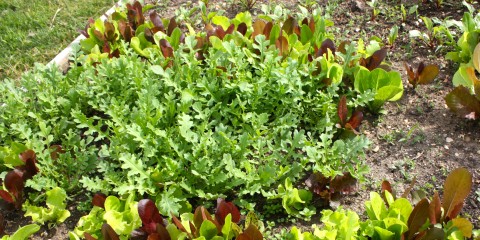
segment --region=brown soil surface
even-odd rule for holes
[[[399,193],[403,192],[415,177],[416,181],[414,189],[424,190],[430,197],[435,190],[442,194],[443,183],[449,172],[458,167],[466,167],[473,174],[474,184],[471,193],[466,201],[461,215],[468,217],[476,229],[480,228],[480,123],[459,118],[449,111],[443,98],[453,88],[451,81],[457,65],[444,59],[445,54],[451,47],[446,46],[438,50],[429,48],[421,42],[409,39],[408,31],[414,29],[425,31],[425,26],[414,13],[407,16],[407,20],[403,23],[400,13],[400,2],[408,8],[418,3],[418,14],[423,16],[461,20],[466,9],[459,0],[445,0],[441,7],[437,8],[434,3],[423,3],[415,0],[389,1],[380,4],[380,13],[372,22],[370,18],[372,9],[362,0],[341,1],[329,12],[335,24],[336,41],[379,36],[386,44],[390,28],[394,25],[400,26],[398,39],[390,50],[387,59],[392,68],[400,72],[404,81],[405,91],[401,101],[386,104],[384,116],[368,116],[360,130],[372,141],[371,149],[366,152],[367,163],[371,170],[367,177],[367,182],[361,184],[357,193],[341,198],[340,203],[345,208],[354,210],[361,214],[364,210],[364,202],[369,199],[369,191],[379,191],[381,182],[388,179]],[[408,83],[403,64],[404,60],[415,67],[421,62],[440,65],[440,73],[434,83],[414,89]],[[43,227],[32,239],[68,239],[68,231],[72,230],[82,213],[76,210],[76,202],[69,207],[73,215],[64,223],[52,228]],[[238,1],[228,2],[217,0],[210,0],[209,7],[216,10],[224,10],[226,16],[232,17],[245,8]],[[21,211],[6,211],[6,233],[12,233],[19,227],[30,223]],[[193,6],[192,2],[184,0],[171,0],[158,7],[162,17],[171,17],[180,7]],[[279,0],[270,2],[273,6],[281,4],[296,12],[298,1]],[[334,1],[320,0],[317,5],[328,10]],[[260,13],[260,5],[269,3],[259,0],[251,11],[254,15]],[[307,229],[312,222],[296,222]],[[318,217],[313,217],[313,223],[318,223]],[[480,7],[478,3],[474,3],[476,10]]]

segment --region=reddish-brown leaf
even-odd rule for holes
[[[378,50],[371,55],[371,56],[366,59],[360,59],[360,64],[365,67],[370,71],[378,67],[385,58],[387,54],[387,50],[385,48],[381,48],[383,49]]]
[[[179,219],[172,213],[171,215],[172,219],[173,222],[178,229],[183,232],[187,233],[187,231]]]
[[[51,145],[49,148],[50,152],[50,156],[52,160],[57,160],[59,156],[59,154],[64,154],[65,152],[65,151],[62,147],[61,145]]]
[[[279,55],[282,56],[286,56],[288,54],[289,48],[288,41],[284,36],[280,36],[276,41],[276,46],[279,50]]]
[[[381,188],[381,193],[382,193],[381,195],[384,200],[384,201],[387,205],[388,208],[388,202],[386,200],[385,195],[385,191],[387,191],[392,194],[393,197],[396,198],[395,193],[394,193],[392,188],[390,182],[386,180],[385,179],[382,183]]]
[[[16,167],[23,172],[22,176],[24,180],[25,181],[32,178],[35,174],[37,174],[39,170],[36,166],[36,155],[34,151],[32,150],[26,150],[26,151],[20,154],[19,156],[21,160],[25,163],[25,165]]]
[[[225,223],[225,219],[228,214],[231,214],[232,218],[232,222],[237,223],[240,221],[240,216],[241,218],[240,212],[236,206],[231,202],[227,202],[223,199],[218,197],[217,202],[217,206],[215,214],[215,220],[217,220],[222,227]]]
[[[446,103],[450,110],[460,117],[475,120],[480,118],[480,100],[473,96],[467,88],[463,86],[458,86],[453,90],[445,97]]]
[[[119,236],[113,229],[109,224],[105,223],[103,223],[101,231],[103,236],[105,240],[120,240]]]
[[[16,202],[20,202],[22,197],[21,198],[24,187],[24,183],[23,174],[20,170],[16,169],[12,170],[12,171],[8,172],[6,176],[4,181],[5,187],[8,192],[13,195],[15,203]]]
[[[84,232],[84,238],[87,240],[98,240],[95,238],[90,234],[86,232]]]
[[[240,23],[237,27],[237,31],[243,35],[244,37],[247,31],[247,27],[246,23],[242,23],[244,22]]]
[[[414,177],[409,185],[409,186],[401,196],[403,198],[407,198],[410,193],[412,190],[416,182],[416,176],[414,176]]]
[[[233,24],[231,24],[225,31],[226,34],[232,34],[235,28],[235,25]]]
[[[126,23],[126,22],[122,20],[118,22],[119,26],[119,29],[120,33],[125,41],[128,42],[130,42],[132,37],[134,36],[133,31],[130,25],[131,24]]]
[[[327,54],[326,56],[328,59],[328,49],[330,49],[330,50],[335,57],[335,52],[336,50],[334,42],[330,39],[327,38],[327,39],[323,41],[319,50],[317,53],[317,57],[322,56],[325,54]]]
[[[344,172],[341,176],[339,175],[333,178],[330,182],[330,191],[333,192],[340,193],[344,194],[353,192],[356,189],[357,179],[352,176],[349,172]]]
[[[408,240],[413,239],[416,234],[419,230],[426,222],[428,218],[429,214],[429,205],[428,200],[425,198],[418,202],[417,204],[412,211],[407,222],[408,230],[405,234],[406,235]]]
[[[322,173],[318,172],[314,173],[312,173],[307,179],[305,182],[306,186],[313,192],[319,194],[326,190],[328,190],[328,186],[330,181],[330,178],[325,177]]]
[[[431,223],[434,224],[440,223],[441,219],[441,204],[438,192],[435,192],[432,201],[430,202],[429,209],[429,218]]]
[[[165,58],[173,57],[173,49],[170,44],[166,39],[161,39],[160,41],[160,45],[162,53],[163,54]]]
[[[310,19],[309,24],[308,24],[310,29],[312,33],[315,33],[315,21],[313,15]]]
[[[107,41],[114,42],[118,36],[115,30],[116,30],[114,25],[112,23],[105,20],[104,24],[105,28],[105,33],[104,31],[105,38]]]
[[[166,228],[161,224],[157,224],[157,226],[156,230],[157,230],[156,234],[157,234],[159,238],[157,239],[162,240],[171,240],[171,238]]]
[[[158,28],[158,30],[164,32],[162,31],[166,31],[165,30],[162,19],[160,17],[157,13],[156,11],[152,11],[154,12],[150,13],[150,17],[149,15],[151,21],[156,28]]]
[[[269,39],[270,38],[270,34],[273,27],[273,22],[269,21],[271,22],[268,22],[265,26],[263,30],[263,35],[267,36],[266,37],[266,39]]]
[[[215,26],[215,32],[214,30],[215,36],[216,36],[220,39],[223,40],[224,36],[225,38],[226,32],[224,30],[221,26],[217,26],[216,28]]]
[[[263,240],[263,236],[262,234],[254,224],[251,224],[235,239],[240,240]]]
[[[357,129],[360,126],[363,119],[363,114],[362,112],[357,110],[357,111],[354,112],[346,124],[347,129],[348,128],[351,128],[353,130]]]
[[[101,193],[97,193],[93,196],[92,200],[92,204],[93,206],[97,206],[103,208],[104,208],[104,204],[107,197],[105,194]]]
[[[150,199],[143,199],[138,202],[138,212],[143,224],[142,229],[146,232],[150,234],[156,232],[157,226],[157,224],[163,224],[163,219],[160,214],[154,202]]]
[[[167,35],[170,36],[171,36],[171,35],[174,30],[174,29],[178,27],[178,25],[175,19],[175,17],[172,17],[170,20],[167,30]]]
[[[0,190],[0,198],[1,198],[7,202],[10,203],[14,203],[14,200],[11,194],[4,190]]]
[[[471,190],[472,184],[472,175],[467,169],[463,168],[459,168],[452,171],[449,175],[445,181],[444,185],[443,204],[442,204],[445,214],[446,218],[453,219],[456,214],[458,214],[459,209],[458,208],[459,204],[461,206]]]
[[[407,72],[408,79],[409,83],[415,86],[416,86],[417,79],[418,77],[416,73],[414,71],[412,67],[405,62],[404,61],[404,66]]]
[[[258,19],[254,22],[253,26],[254,32],[253,30],[252,36],[251,36],[254,41],[255,39],[255,37],[260,34],[263,34],[264,29],[266,25],[265,21],[262,20],[262,19]]]
[[[343,128],[345,126],[347,119],[348,110],[347,107],[347,100],[345,95],[343,95],[340,99],[337,109],[337,113],[340,120],[340,124]]]

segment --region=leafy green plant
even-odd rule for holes
[[[30,224],[19,228],[16,232],[9,236],[10,235],[5,235],[0,239],[3,240],[22,240],[27,239],[32,235],[38,231],[40,230],[40,226],[36,224]]]
[[[434,64],[425,65],[422,61],[418,66],[416,70],[414,70],[411,66],[406,63],[404,63],[405,69],[407,70],[407,74],[409,83],[413,85],[414,89],[419,84],[429,84],[435,79],[439,72],[439,69],[437,65],[432,65]]]
[[[270,198],[272,199],[281,198],[282,200],[282,205],[286,212],[290,215],[297,217],[303,217],[308,219],[316,213],[315,209],[310,203],[313,196],[311,192],[307,190],[303,189],[298,189],[293,186],[291,180],[286,177],[284,185],[280,184],[278,187],[277,194]]]
[[[436,48],[436,47],[440,48],[444,45],[454,45],[454,40],[453,33],[448,29],[453,26],[456,26],[456,22],[446,21],[441,21],[436,18],[431,18],[424,16],[420,17],[426,28],[426,31],[424,32],[417,30],[409,30],[409,38],[417,38],[421,40],[425,45],[432,49]]]
[[[29,204],[24,204],[23,208],[25,212],[25,216],[30,216],[34,222],[42,224],[46,222],[53,222],[57,224],[63,222],[70,216],[70,212],[66,208],[66,198],[67,196],[64,190],[58,187],[46,192],[46,204],[47,208],[41,207],[33,206]]]
[[[361,93],[368,91],[374,92],[375,94],[374,100],[369,103],[368,106],[369,109],[374,112],[378,112],[383,105],[387,101],[396,101],[400,99],[403,93],[403,87],[400,75],[398,72],[388,72],[380,68],[377,68],[371,71],[363,67],[359,67],[355,75],[354,88]]]
[[[448,108],[460,117],[475,120],[480,118],[480,80],[475,76],[475,72],[474,68],[470,67],[461,67],[454,76],[453,81],[456,86],[445,98]]]
[[[23,190],[25,186],[25,182],[30,179],[36,174],[38,173],[38,169],[36,165],[37,160],[35,152],[32,150],[27,150],[18,155],[23,165],[18,165],[18,163],[15,163],[16,167],[5,175],[5,179],[1,182],[4,186],[0,190],[0,197],[7,202],[13,204],[16,208],[20,208],[23,201]],[[4,161],[9,161],[9,160],[4,158]]]
[[[396,40],[398,36],[398,26],[396,25],[394,25],[390,30],[388,37],[388,44],[392,47],[393,47]]]
[[[105,197],[104,195],[96,194],[93,200],[94,205],[89,214],[80,218],[74,231],[69,233],[71,239],[79,239],[87,236],[99,239],[103,232],[107,231],[110,228],[114,231],[114,233],[124,237],[128,235],[141,225],[141,219],[137,210],[138,202],[135,201],[135,194],[131,194],[125,199],[120,199],[114,196]],[[103,225],[108,223],[108,227]]]
[[[372,8],[371,13],[370,21],[374,21],[379,13],[380,13],[380,11],[378,7],[378,1],[376,0],[373,0],[366,2],[368,6],[369,5]]]

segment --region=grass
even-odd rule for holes
[[[90,17],[94,18],[98,17],[115,4],[115,0],[18,0],[14,1],[8,0],[0,0],[0,80],[7,78],[18,78],[25,71],[33,67],[35,62],[47,63],[52,59],[73,40],[75,39],[78,34],[77,30],[83,28]]]

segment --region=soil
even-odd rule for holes
[[[389,49],[387,60],[392,69],[399,71],[402,75],[405,91],[401,101],[385,104],[385,113],[378,116],[366,116],[360,131],[370,139],[371,147],[366,153],[366,163],[371,167],[365,182],[360,184],[357,193],[342,197],[340,202],[332,204],[332,207],[342,204],[343,208],[355,210],[358,214],[364,212],[364,202],[369,199],[369,191],[379,191],[382,180],[388,180],[398,193],[402,193],[415,178],[414,190],[423,190],[431,197],[435,190],[442,194],[443,182],[452,170],[459,167],[466,167],[473,175],[473,187],[460,215],[467,216],[477,230],[480,226],[480,123],[459,118],[449,111],[443,99],[452,88],[452,78],[458,66],[443,57],[452,46],[437,47],[431,48],[419,40],[413,40],[408,37],[409,30],[417,29],[421,31],[426,31],[424,24],[418,20],[415,13],[407,15],[406,21],[402,22],[399,4],[405,4],[407,11],[410,6],[418,5],[418,16],[455,19],[460,21],[466,9],[459,0],[445,0],[439,9],[433,2],[423,2],[415,0],[388,1],[380,4],[380,14],[371,20],[371,8],[363,0],[347,0],[340,3],[329,13],[335,25],[336,40],[361,38],[366,39],[376,35],[387,42],[389,31],[393,25],[399,25],[399,35],[393,47]],[[418,86],[415,90],[408,83],[403,61],[415,67],[421,62],[438,65],[441,69],[438,77],[432,84]],[[86,213],[78,211],[76,207],[78,201],[71,201],[70,209],[73,214],[66,222],[51,228],[45,226],[31,239],[68,239],[68,231],[72,230],[80,217]],[[11,234],[19,227],[31,223],[29,218],[23,217],[23,211],[4,211],[6,222],[6,233]],[[224,10],[226,16],[233,17],[245,8],[239,1],[229,2],[217,0],[210,0],[209,7],[217,10]],[[162,17],[171,17],[179,7],[192,6],[192,2],[184,0],[172,0],[157,9]],[[273,5],[282,4],[293,11],[297,10],[298,1],[278,0]],[[258,0],[251,11],[254,15],[260,13],[260,6],[269,2]],[[305,225],[301,228],[308,229],[313,222],[298,221],[295,225]],[[322,0],[315,2],[321,7],[327,10],[328,0]],[[472,3],[476,10],[480,7],[478,3]],[[313,217],[314,223],[318,223],[318,217]]]

